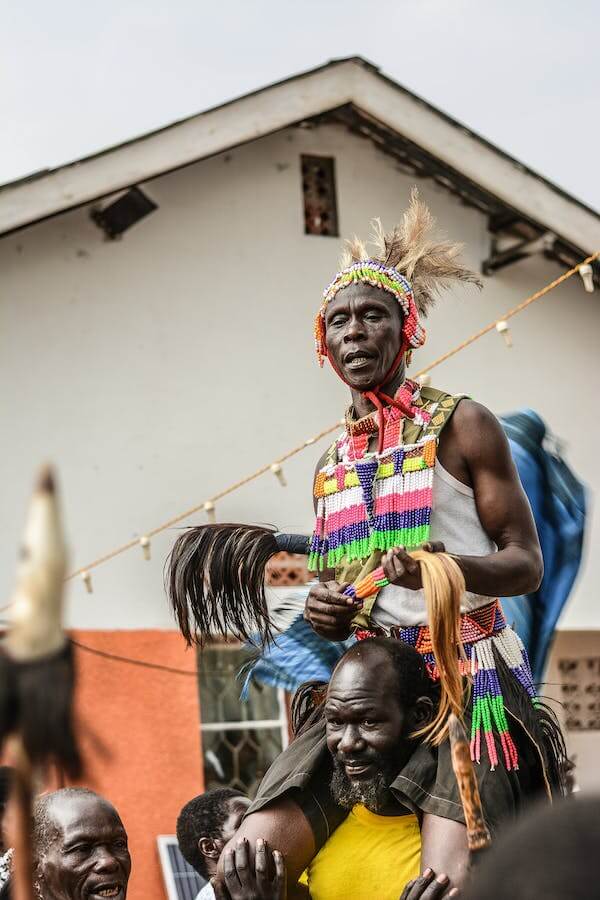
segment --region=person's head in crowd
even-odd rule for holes
[[[534,809],[503,834],[476,868],[464,894],[464,900],[538,900],[579,900],[598,896],[600,889],[600,797],[582,798],[580,794],[576,799],[568,799],[558,803],[551,809],[545,806]]]
[[[363,804],[374,813],[381,813],[393,800],[388,789],[390,784],[416,748],[412,736],[433,717],[437,704],[437,690],[427,673],[422,657],[413,647],[401,641],[387,638],[373,638],[354,644],[339,661],[328,685],[324,708],[328,748],[333,758],[332,794],[340,806],[350,809],[357,804]]]
[[[13,853],[11,846],[12,837],[11,818],[13,818],[12,809],[9,800],[14,769],[8,766],[0,766],[0,900],[10,897],[10,887]]]
[[[90,790],[83,788],[65,788],[39,797],[34,802],[33,819],[35,882],[38,897],[43,900],[125,900],[131,865],[126,831],[116,810],[107,800]]]
[[[2,827],[0,827],[0,855],[4,854],[8,848],[6,837],[5,818],[11,788],[13,771],[12,767],[8,766],[0,766],[0,823]]]
[[[234,836],[250,803],[249,798],[239,791],[231,788],[216,788],[194,798],[183,807],[177,820],[176,833],[180,850],[186,861],[203,877],[208,880],[216,874],[219,857],[225,845]]]

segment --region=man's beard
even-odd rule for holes
[[[400,760],[377,754],[368,760],[376,767],[376,773],[372,778],[368,779],[353,781],[349,778],[342,763],[337,759],[333,758],[333,771],[330,787],[331,793],[336,804],[349,810],[360,803],[372,812],[379,813],[389,802],[389,786],[401,768]]]

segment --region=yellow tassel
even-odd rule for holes
[[[463,681],[457,661],[457,647],[460,659],[465,663],[466,658],[460,635],[460,609],[465,590],[464,576],[456,561],[448,554],[415,550],[410,555],[420,563],[432,649],[439,673],[441,694],[438,710],[434,720],[414,734],[437,746],[448,736],[448,715],[453,712],[459,719],[463,718],[465,698]]]

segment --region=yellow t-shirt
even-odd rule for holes
[[[301,881],[308,884],[311,900],[398,900],[407,882],[418,876],[420,870],[421,840],[419,824],[415,815],[393,816],[380,816],[359,805],[354,807],[346,819],[335,831],[312,861],[307,870],[307,883],[303,877]]]

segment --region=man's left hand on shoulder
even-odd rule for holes
[[[286,871],[283,855],[277,850],[271,851],[266,841],[258,839],[256,843],[254,866],[252,862],[248,841],[244,839],[239,841],[235,849],[229,848],[224,851],[223,864],[224,887],[222,882],[215,880],[213,884],[216,900],[286,900],[287,895],[286,882]]]

